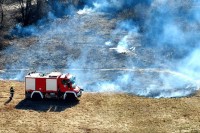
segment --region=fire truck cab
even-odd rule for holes
[[[47,98],[51,98],[53,97],[65,99],[70,95],[74,96],[76,98],[80,97],[82,94],[83,89],[82,89],[75,84],[75,77],[72,75],[68,73],[69,74],[63,74],[59,72],[53,72],[49,74],[46,75],[41,73],[31,72],[33,73],[29,73],[26,77],[25,75],[25,94],[26,98],[34,98],[35,96],[39,97],[38,96],[42,99]]]

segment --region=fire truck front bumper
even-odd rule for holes
[[[85,91],[82,89],[81,88],[77,94],[76,93],[77,97],[81,97],[82,95],[82,91]]]

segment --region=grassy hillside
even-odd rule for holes
[[[200,104],[199,100],[200,93],[192,97],[184,98],[162,99],[154,99],[141,97],[125,94],[85,93],[83,95],[80,99],[80,101],[74,102],[54,100],[34,101],[30,101],[24,100],[24,82],[6,81],[0,81],[0,132],[8,133],[15,132],[55,132],[59,133],[70,132],[84,133],[95,132],[127,132],[136,133],[143,132],[141,133],[172,132],[178,133],[193,132],[200,132]],[[8,99],[10,86],[14,86],[15,90],[14,99],[9,103],[5,105],[4,104]]]

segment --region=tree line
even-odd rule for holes
[[[79,6],[84,4],[84,0],[0,0],[0,24],[2,24],[4,20],[4,15],[3,4],[7,2],[8,1],[10,1],[9,5],[10,3],[11,5],[13,1],[14,4],[17,4],[19,8],[19,10],[18,10],[20,14],[17,19],[17,20],[25,26],[30,24],[45,16],[51,10],[53,10],[55,13],[57,10],[56,8],[61,5],[61,7],[70,5]]]
[[[36,21],[46,15],[49,9],[49,1],[58,1],[56,0],[18,0],[18,2],[21,16],[20,14],[20,17],[18,19],[24,26],[28,25]]]

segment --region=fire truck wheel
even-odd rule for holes
[[[34,93],[31,99],[34,100],[42,100],[42,98],[40,94],[38,93]]]
[[[79,100],[77,98],[77,97],[74,96],[74,94],[68,93],[66,96],[65,101],[72,102]]]

